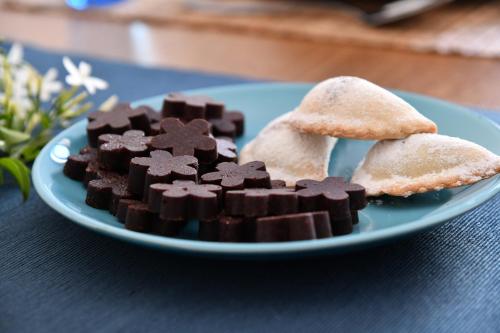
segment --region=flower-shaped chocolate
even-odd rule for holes
[[[129,130],[122,135],[112,134],[104,134],[99,137],[98,161],[101,167],[107,170],[117,171],[115,172],[128,171],[130,160],[135,157],[143,156],[147,156],[149,150],[148,145],[151,141],[151,137],[146,137],[142,131],[134,130]]]
[[[196,158],[192,156],[172,156],[168,151],[155,150],[150,153],[150,157],[137,157],[132,159],[130,164],[128,182],[128,189],[133,193],[142,196],[147,195],[147,191],[150,185],[154,183],[169,183],[175,180],[197,180],[197,171],[198,163]]]
[[[254,188],[256,189],[233,190],[225,193],[225,211],[226,215],[235,216],[241,216],[250,218],[297,213],[299,208],[297,193],[292,189],[280,188],[282,189],[272,189]]]
[[[132,109],[128,103],[120,103],[111,110],[106,112],[102,111],[93,112],[88,115],[89,122],[87,126],[87,132],[89,144],[92,147],[98,147],[98,139],[100,135],[109,133],[116,134],[121,134],[128,130],[133,129],[142,130],[146,133],[150,133],[150,122],[146,111],[142,108]]]
[[[97,161],[97,154],[96,149],[87,146],[81,149],[79,153],[74,155],[70,155],[64,166],[63,173],[68,177],[75,180],[82,181],[84,180],[87,166],[91,163]]]
[[[343,234],[352,232],[352,224],[357,222],[357,210],[363,209],[367,205],[365,190],[361,185],[348,183],[341,177],[326,177],[323,181],[307,180],[301,180],[296,183],[296,188],[299,199],[300,210],[304,212],[326,210],[329,212],[332,225],[333,234]]]
[[[112,214],[116,214],[118,204],[121,199],[129,199],[133,197],[131,193],[127,189],[127,177],[111,172],[104,172],[100,175],[102,178],[91,180],[88,184],[86,202],[89,206],[100,209],[108,209]]]
[[[220,186],[208,184],[197,184],[191,181],[181,181],[177,180],[170,184],[153,184],[149,187],[148,202],[151,211],[160,213],[160,218],[166,220],[183,220],[190,219],[211,220],[216,218],[220,210],[220,199],[222,191]]]
[[[231,162],[225,162],[218,164],[216,168],[218,171],[205,174],[201,177],[202,182],[205,183],[221,185],[224,190],[235,190],[247,188],[271,188],[270,174],[265,171],[265,164],[260,161],[254,161],[241,165]]]
[[[242,135],[244,131],[244,116],[241,112],[237,111],[229,111],[223,113],[221,117],[217,118],[209,118],[208,120],[212,126],[212,132],[214,136],[225,136],[233,138],[238,137]]]
[[[202,95],[192,95],[188,96],[180,93],[170,93],[165,97],[162,110],[163,117],[175,117],[180,119],[185,122],[200,118],[202,119],[215,118],[220,118],[224,111],[225,107],[223,103],[217,102],[208,96]]]
[[[151,142],[151,148],[159,150],[167,150],[175,156],[183,156],[181,155],[195,156],[202,163],[208,164],[214,162],[217,158],[217,148],[215,139],[208,136],[209,128],[208,122],[202,119],[195,119],[184,125],[178,118],[167,118],[161,121],[161,129],[164,133],[154,137]]]

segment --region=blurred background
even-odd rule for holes
[[[15,0],[0,0],[0,37],[54,50],[77,53],[150,66],[163,66],[244,76],[260,79],[291,81],[316,81],[335,75],[354,75],[366,78],[384,86],[423,93],[465,104],[500,110],[500,1],[404,0],[369,1],[243,0]]]

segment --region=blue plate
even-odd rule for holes
[[[86,193],[81,183],[66,178],[61,171],[68,151],[73,154],[86,144],[86,119],[59,133],[42,151],[35,162],[32,173],[36,190],[45,202],[70,220],[101,233],[131,242],[164,250],[215,256],[241,256],[261,257],[278,256],[287,257],[323,253],[336,253],[373,245],[433,227],[461,214],[484,202],[500,190],[500,180],[498,176],[469,186],[417,195],[406,198],[385,197],[371,204],[360,213],[360,221],[352,234],[327,239],[278,243],[218,243],[195,240],[196,228],[192,223],[180,238],[171,238],[139,233],[127,230],[107,212],[91,208],[84,203]],[[249,84],[189,91],[188,94],[205,94],[224,102],[231,108],[242,110],[245,114],[247,128],[244,136],[237,141],[239,148],[254,137],[268,122],[295,107],[310,88],[311,84]],[[500,130],[498,126],[482,116],[450,103],[414,94],[395,91],[423,114],[438,124],[440,133],[463,138],[477,143],[500,155]],[[333,152],[329,170],[330,175],[349,177],[373,142],[340,139]],[[162,96],[141,100],[134,104],[147,104],[159,110],[162,100]]]

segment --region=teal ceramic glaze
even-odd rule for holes
[[[500,190],[500,177],[494,177],[469,186],[417,195],[406,198],[383,197],[373,202],[360,213],[360,221],[352,234],[327,239],[278,243],[243,244],[206,242],[195,240],[195,225],[191,224],[181,238],[171,238],[139,233],[127,230],[106,211],[96,210],[84,204],[85,190],[80,183],[67,178],[62,174],[63,162],[68,152],[75,153],[86,144],[85,126],[87,120],[83,120],[60,133],[42,150],[33,167],[33,182],[38,193],[47,204],[70,220],[101,233],[127,241],[163,250],[224,257],[236,256],[265,258],[274,256],[289,257],[325,253],[336,253],[374,245],[436,226],[469,210],[487,200]],[[254,137],[269,121],[294,108],[311,87],[310,84],[272,84],[250,84],[194,90],[187,94],[205,94],[225,102],[230,109],[242,110],[246,117],[246,134],[236,142],[239,148]],[[438,124],[440,133],[473,141],[500,155],[500,130],[497,125],[480,115],[457,105],[443,101],[410,93],[394,91],[423,114]],[[329,171],[330,175],[349,177],[373,142],[352,140],[340,140],[333,151]],[[162,100],[162,95],[137,102],[135,104],[147,104],[159,110]]]

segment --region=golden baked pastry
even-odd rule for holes
[[[419,113],[416,109],[399,97],[388,91],[366,80],[355,77],[342,76],[329,79],[318,84],[304,97],[301,103],[294,111],[290,117],[290,124],[302,132],[343,138],[375,140],[403,138],[416,133],[437,133],[437,125]]]
[[[470,184],[495,175],[500,172],[500,157],[481,146],[459,138],[435,134],[416,134],[400,140],[386,140],[378,142],[372,147],[353,174],[352,181],[365,187],[368,196],[375,196],[386,194],[397,196],[408,196],[413,194]]]

